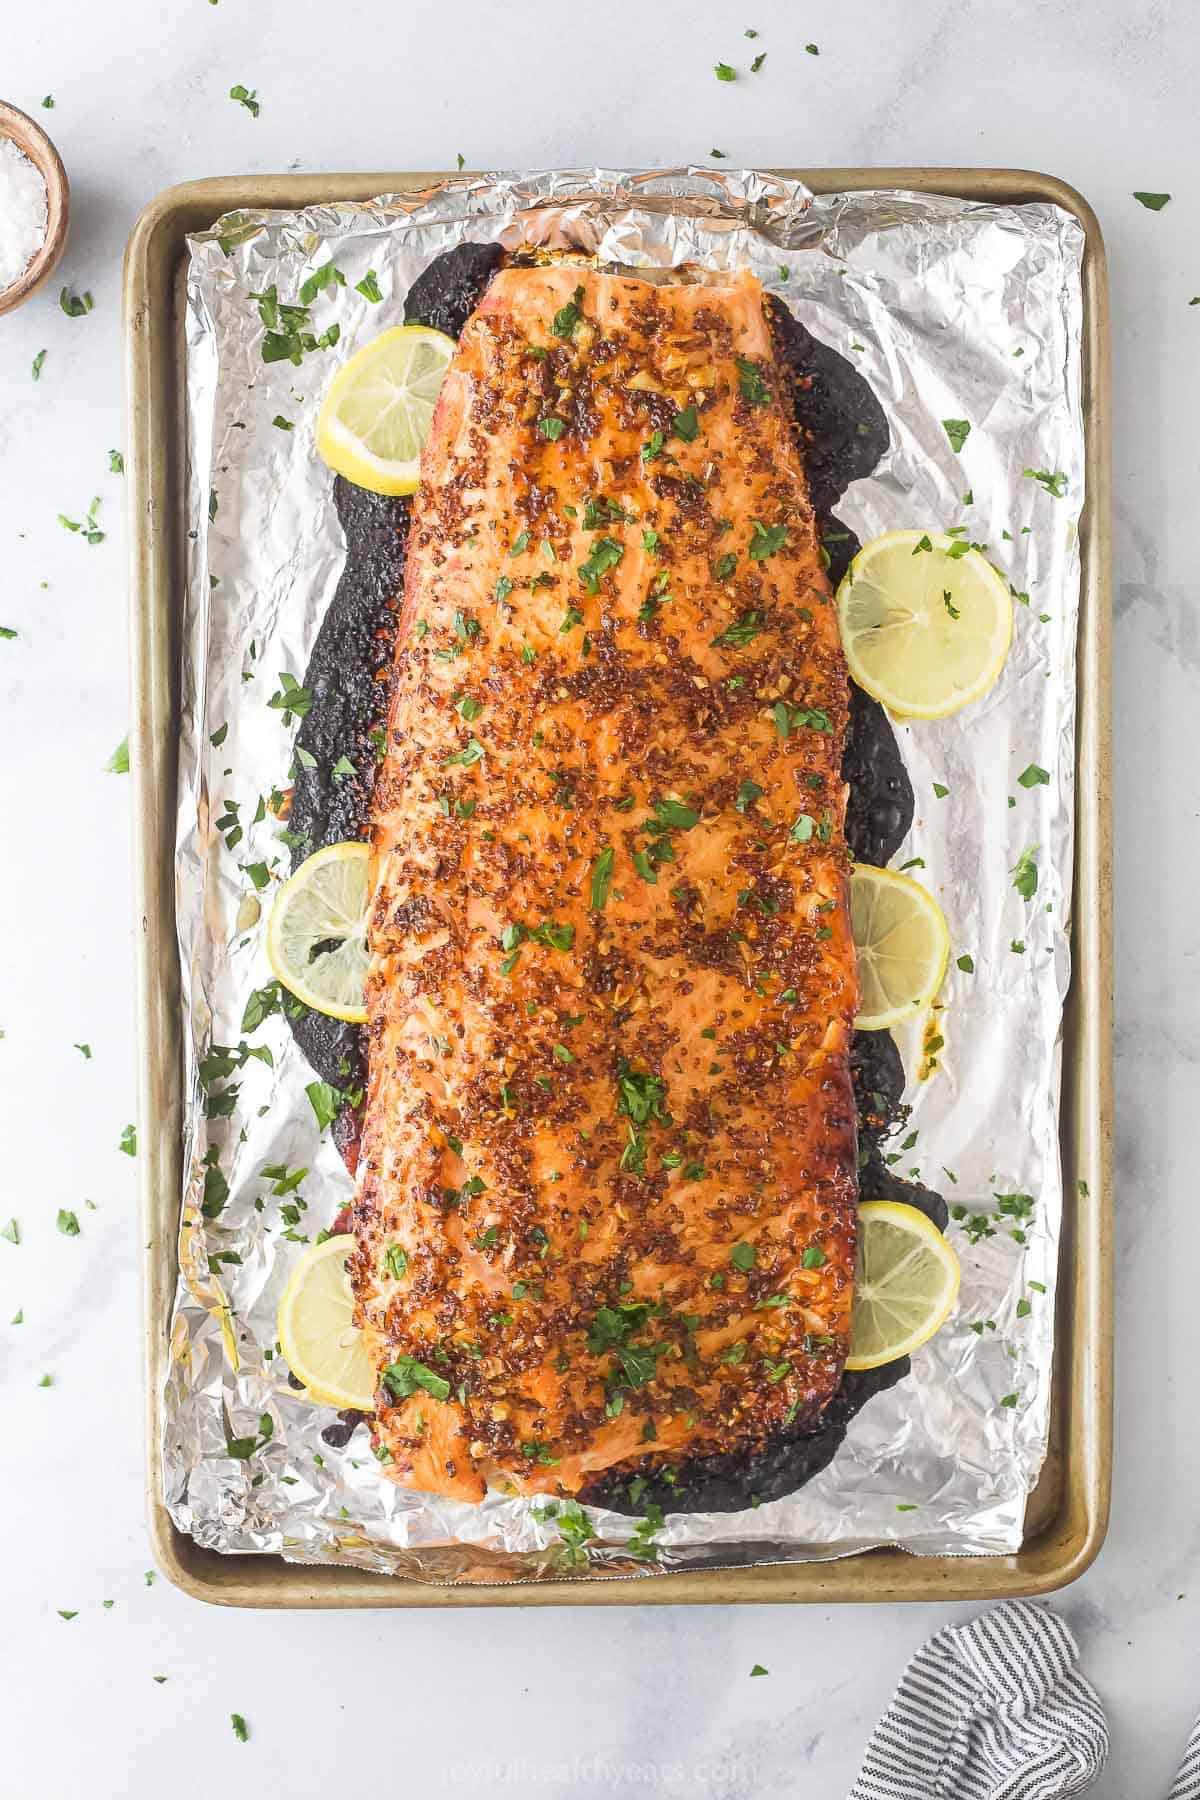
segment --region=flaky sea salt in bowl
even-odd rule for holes
[[[21,111],[0,101],[0,314],[10,311],[37,290],[47,280],[60,259],[66,238],[69,206],[69,188],[65,171],[54,145],[42,128]]]

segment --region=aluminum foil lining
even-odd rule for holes
[[[886,1543],[917,1553],[1002,1554],[1021,1545],[1024,1508],[1046,1453],[1061,1190],[1058,1124],[1061,1014],[1069,977],[1075,643],[1084,470],[1080,393],[1082,229],[1051,204],[1001,205],[895,191],[824,195],[759,172],[591,170],[464,178],[366,204],[230,215],[192,241],[186,326],[189,520],[177,845],[178,929],[187,1020],[185,1186],[162,1450],[168,1508],[178,1526],[208,1548],[352,1565],[430,1580],[494,1582],[836,1557]],[[890,1150],[966,1215],[949,1227],[964,1268],[954,1320],[915,1357],[910,1377],[863,1408],[830,1468],[793,1496],[738,1514],[668,1514],[650,1566],[629,1555],[632,1521],[595,1508],[587,1555],[572,1553],[532,1501],[493,1496],[477,1507],[401,1491],[383,1476],[361,1428],[340,1451],[321,1437],[335,1416],[293,1390],[276,1342],[276,1306],[303,1244],[329,1225],[352,1184],[304,1091],[313,1077],[277,1013],[243,1030],[248,999],[272,980],[262,938],[272,890],[288,863],[268,796],[286,785],[294,728],[270,702],[286,674],[301,680],[344,557],[329,475],[313,448],[318,403],[335,370],[370,336],[401,320],[406,290],[435,254],[465,240],[574,247],[628,267],[750,267],[820,338],[857,361],[891,423],[892,448],[871,478],[854,484],[837,511],[864,541],[891,528],[964,529],[1004,571],[1017,597],[1013,643],[1001,681],[982,701],[943,721],[896,726],[918,801],[911,837],[896,858],[938,895],[954,937],[935,1073],[922,1081],[919,1032],[902,1043],[912,1117]],[[274,284],[283,301],[330,260],[345,276],[310,305],[314,337],[338,324],[338,342],[291,362],[264,363],[257,294]],[[258,1052],[204,1093],[197,1071],[213,1044]],[[1038,891],[1024,899],[1012,874],[1027,849],[1036,852]],[[309,1172],[283,1195],[263,1169]],[[942,421],[971,423],[957,452]],[[373,270],[380,300],[357,290]]]

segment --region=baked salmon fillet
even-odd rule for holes
[[[602,1471],[759,1447],[794,1421],[815,1419],[837,1389],[847,1348],[855,1257],[856,1135],[848,1053],[857,1000],[840,769],[849,697],[836,620],[761,288],[749,275],[656,283],[561,265],[499,272],[467,325],[441,391],[415,500],[384,756],[372,805],[367,1092],[350,1264],[359,1323],[377,1373],[377,1454],[402,1486],[478,1502],[486,1491],[575,1494]]]

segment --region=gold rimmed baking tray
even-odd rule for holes
[[[1093,211],[1075,189],[1045,173],[1003,169],[837,168],[775,171],[822,193],[871,189],[916,190],[998,203],[1051,202],[1076,216],[1085,232],[1083,400],[1087,497],[1081,527],[1073,975],[1064,1021],[1062,1144],[1065,1190],[1049,1451],[1027,1511],[1025,1546],[1005,1557],[917,1556],[882,1548],[831,1562],[791,1563],[625,1579],[442,1586],[344,1568],[292,1564],[273,1556],[225,1555],[201,1548],[173,1525],[164,1504],[161,1477],[162,1395],[176,1276],[182,1168],[183,1056],[174,881],[181,624],[184,592],[184,279],[187,237],[233,209],[294,208],[423,188],[446,177],[444,172],[229,177],[192,182],[169,189],[145,208],[128,242],[124,274],[132,669],[132,755],[140,1040],[141,1192],[145,1231],[147,1478],[151,1539],[160,1568],[185,1592],[218,1604],[266,1607],[435,1606],[974,1600],[1045,1594],[1077,1578],[1097,1555],[1106,1531],[1110,1491],[1112,1318],[1111,1170],[1110,481],[1111,399],[1108,284],[1103,240]]]

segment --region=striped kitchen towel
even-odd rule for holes
[[[1082,1793],[1102,1769],[1109,1749],[1108,1725],[1099,1696],[1077,1669],[1078,1648],[1068,1626],[1048,1609],[1025,1602],[1009,1602],[965,1625],[948,1627],[935,1635],[911,1661],[891,1704],[875,1728],[861,1772],[847,1800],[1057,1800]],[[1200,1785],[1194,1775],[1192,1784],[1173,1788],[1170,1800],[1200,1800]],[[1200,1774],[1200,1738],[1193,1738],[1188,1757]]]
[[[1198,1718],[1192,1729],[1181,1765],[1169,1793],[1168,1800],[1200,1800],[1200,1718]]]

